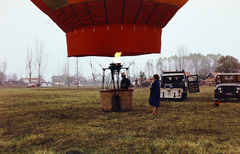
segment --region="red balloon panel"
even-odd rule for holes
[[[159,26],[158,24],[162,19],[167,11],[172,11],[170,10],[169,9],[169,5],[165,4],[160,4],[162,5],[157,5],[154,10],[149,19],[148,24],[150,25],[154,25]],[[164,22],[166,22],[165,20]]]
[[[134,23],[136,19],[138,12],[138,11],[140,7],[142,2],[140,1],[125,1],[124,15],[123,22],[124,23]]]
[[[160,53],[161,43],[161,32],[162,32],[161,28],[153,26],[136,25],[135,27],[130,24],[123,24],[122,26],[117,24],[112,24],[108,27],[105,25],[101,25],[95,26],[95,29],[93,31],[93,26],[87,26],[82,29],[77,29],[76,32],[73,31],[65,35],[67,38],[68,56],[106,56],[113,57],[116,52],[122,52],[122,56],[129,56],[145,54],[154,53]]]
[[[68,30],[72,30],[76,28],[76,25],[73,24],[76,23],[75,24],[77,23],[78,25],[81,23],[77,22],[74,22],[76,21],[77,21],[76,19],[76,15],[75,17],[71,17],[71,13],[72,14],[70,9],[68,8],[70,7],[65,7],[61,9],[57,9],[52,12],[61,20],[61,23],[65,23],[64,24],[67,28]],[[70,20],[70,18],[75,18],[75,20]],[[64,9],[65,13],[62,12]],[[67,13],[67,17],[66,15]]]
[[[80,23],[81,21],[81,24],[85,26],[92,25],[93,25],[93,23],[91,19],[90,15],[86,7],[86,4],[84,3],[78,3],[74,5],[71,5],[72,9],[74,10],[76,15],[79,20]]]
[[[104,4],[104,1],[92,1],[94,2],[90,2],[86,3],[86,7],[87,7],[92,20],[93,20],[94,25],[97,25],[106,23],[106,16]]]
[[[110,24],[117,23],[121,23],[123,12],[123,6],[124,2],[123,0],[119,0],[115,2],[117,3],[111,3],[112,0],[106,0],[106,8],[108,8],[107,11],[107,15],[106,15],[108,19],[108,23]]]
[[[146,2],[144,2],[144,4],[143,2],[139,11],[139,13],[137,17],[136,24],[140,24],[147,25],[147,24],[149,17],[151,17],[152,12],[153,12],[155,7],[156,7],[158,3]]]
[[[170,20],[175,14],[175,13],[180,9],[174,6],[169,6],[169,7],[162,18],[160,19],[158,25],[157,26],[161,27],[165,27]]]

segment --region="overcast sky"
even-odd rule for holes
[[[135,60],[135,63],[147,61],[147,59],[155,59],[161,57],[168,57],[176,54],[177,45],[183,45],[188,48],[188,53],[202,53],[203,55],[212,54],[230,55],[240,60],[240,0],[189,0],[176,14],[164,29],[162,35],[162,47],[161,54],[153,54],[140,56],[126,57],[120,60],[127,62]],[[26,57],[28,48],[33,48],[34,40],[36,39],[43,40],[45,46],[44,51],[48,58],[48,66],[43,76],[46,81],[50,81],[52,75],[57,75],[62,73],[62,68],[67,59],[67,51],[65,34],[48,16],[43,13],[29,0],[0,0],[0,62],[7,61],[7,75],[11,73],[16,73],[19,79],[21,77],[26,77],[25,69],[26,67]],[[89,77],[91,73],[89,62],[91,60],[95,69],[100,73],[102,73],[100,67],[96,62],[100,63],[103,67],[108,67],[108,64],[114,61],[114,58],[94,57],[80,57],[81,73]],[[75,64],[75,58],[70,58],[70,67],[71,74],[74,74]],[[37,76],[36,72],[33,76]]]

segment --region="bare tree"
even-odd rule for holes
[[[68,85],[68,87],[70,87],[69,80],[69,59],[67,59],[62,69],[64,70],[62,70],[63,72],[63,76],[61,77],[65,78],[62,80],[67,81]]]
[[[33,56],[32,49],[31,51],[28,47],[27,54],[26,69],[26,74],[28,75],[29,79],[29,83],[31,83],[31,80],[34,68],[33,60]]]
[[[1,64],[0,62],[0,85],[3,84],[4,80],[6,80],[6,73],[5,75],[7,67],[7,63],[5,59]]]
[[[77,56],[76,58],[76,74],[77,82],[77,86],[79,86],[79,77],[80,73],[79,70],[80,72],[79,67],[79,60]]]
[[[67,77],[68,87],[70,87],[70,83],[69,78],[70,76],[69,71],[70,73],[69,68],[70,70],[69,65],[69,59],[67,59],[67,64],[66,62],[67,66],[67,69],[68,67],[67,72]]]
[[[94,86],[97,86],[95,75],[93,71],[93,68],[94,70],[91,60],[90,62],[91,69],[92,71],[92,75],[94,83]]]
[[[11,78],[12,82],[16,82],[18,78],[17,74],[15,73],[13,73]]]
[[[152,74],[153,74],[154,70],[153,71],[154,67],[153,69],[153,62],[152,64],[153,60],[149,60],[148,58],[148,61],[146,63],[146,71],[148,74],[149,79]]]
[[[177,60],[178,62],[178,57],[175,55],[170,57],[169,65],[170,69],[168,70],[173,71],[174,71],[178,69],[178,64]]]
[[[166,72],[167,68],[167,58],[165,56],[163,59],[163,66],[162,70],[165,70]]]
[[[162,73],[163,67],[163,59],[161,57],[157,60],[156,61],[156,69],[159,73],[160,75]]]
[[[184,45],[181,45],[177,46],[177,54],[178,68],[177,69],[179,70],[186,69],[186,64],[188,51],[187,47],[184,46]]]
[[[35,50],[36,54],[35,52],[36,58],[35,56],[36,60],[37,71],[38,77],[38,86],[40,86],[40,80],[46,68],[47,64],[47,57],[44,53],[44,44],[42,40],[40,40],[36,39],[35,42]]]
[[[171,64],[172,58],[170,57],[167,58],[168,65],[168,69],[169,71],[172,70],[172,65]],[[165,71],[167,71],[166,69]]]
[[[78,87],[78,83],[79,77],[78,79],[79,75],[79,66],[78,57],[76,57],[76,71],[77,81],[77,85]]]
[[[13,73],[9,73],[8,78],[8,82],[16,83],[18,78],[17,74],[15,73],[11,74]]]
[[[60,86],[60,67],[59,58],[58,60],[58,78],[59,88]]]
[[[135,69],[136,65],[136,64],[133,60],[131,63],[131,66],[132,70],[131,68],[132,72],[132,77],[134,77],[135,79],[136,73],[135,75],[136,67]]]

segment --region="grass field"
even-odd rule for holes
[[[134,110],[130,112],[104,112],[100,110],[100,94],[99,89],[93,88],[3,88],[0,89],[0,153],[33,153],[37,154],[44,153],[95,153],[93,154],[102,153],[240,153],[240,102],[232,101],[221,102],[220,107],[213,107],[214,87],[210,86],[200,86],[201,92],[196,94],[189,94],[188,99],[182,102],[178,101],[161,101],[160,114],[151,116],[152,108],[148,103],[149,94],[150,94],[149,88],[134,88]]]

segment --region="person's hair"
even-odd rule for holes
[[[159,75],[157,74],[156,73],[153,77],[157,80],[159,80]]]

